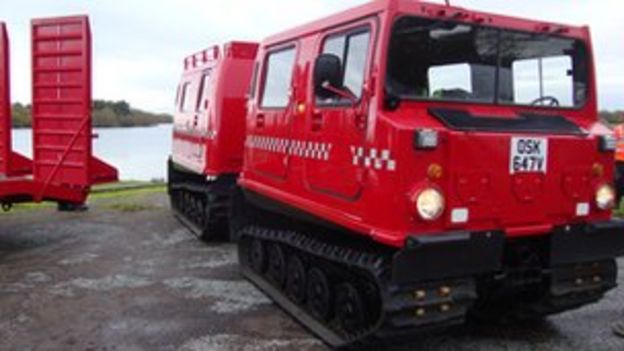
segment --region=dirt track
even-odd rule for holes
[[[208,246],[200,243],[170,216],[165,196],[161,193],[143,193],[94,201],[90,212],[65,214],[49,209],[38,211],[22,211],[0,216],[0,350],[306,350],[325,350],[324,346],[271,303],[267,298],[239,276],[237,269],[235,247],[229,244]],[[539,324],[498,328],[478,326],[459,328],[442,335],[431,336],[394,350],[624,350],[624,340],[611,336],[610,323],[624,316],[624,289],[609,294],[601,303],[555,317]],[[620,283],[624,283],[624,275],[620,274]]]

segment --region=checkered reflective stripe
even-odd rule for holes
[[[246,147],[271,152],[284,154],[308,159],[328,161],[330,156],[333,145],[331,143],[327,143],[287,139],[262,136],[256,136],[252,135],[247,138]]]
[[[286,154],[288,149],[289,143],[287,139],[262,136],[256,136],[252,135],[247,138],[246,144],[248,148],[251,148],[270,152]]]
[[[332,144],[306,141],[295,140],[291,142],[291,146],[289,150],[289,154],[300,157],[309,159],[322,160],[326,161],[329,160],[330,154],[332,148]]]
[[[397,162],[392,158],[391,151],[387,149],[381,149],[373,148],[367,149],[363,147],[358,147],[352,146],[351,149],[353,157],[353,166],[363,166],[367,168],[371,168],[378,170],[395,171],[397,167]]]

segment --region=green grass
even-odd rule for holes
[[[618,208],[614,210],[614,216],[622,218],[624,218],[624,201],[622,202],[621,202],[619,207]]]
[[[157,208],[154,206],[146,204],[132,203],[115,203],[106,207],[123,213],[133,213],[152,210]]]
[[[100,185],[93,187],[87,202],[96,203],[100,200],[125,200],[150,194],[166,192],[166,183],[158,182],[124,181],[122,182]],[[135,203],[118,202],[106,206],[106,207],[123,212],[136,212],[155,208],[150,205],[143,205]],[[23,203],[14,205],[11,211],[32,211],[44,209],[55,208],[57,203],[47,201],[40,203]],[[0,211],[0,214],[6,212]]]
[[[125,189],[113,189],[102,191],[95,191],[91,193],[89,199],[94,200],[102,199],[121,198],[132,196],[147,194],[166,192],[166,185],[162,184],[149,184],[142,187],[129,188]]]

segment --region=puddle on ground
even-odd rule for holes
[[[14,283],[4,284],[0,287],[0,293],[15,293],[22,292],[25,290],[32,289],[38,285],[50,282],[52,278],[46,274],[42,272],[29,272],[19,281]]]
[[[58,261],[58,264],[64,266],[74,266],[92,262],[93,261],[97,258],[99,257],[99,255],[91,253],[85,253],[76,256]]]
[[[152,281],[142,277],[119,274],[98,279],[78,278],[70,281],[57,284],[50,289],[49,292],[54,295],[69,297],[75,296],[75,289],[80,289],[98,291],[110,291],[120,289],[131,289],[144,287],[153,284]]]
[[[323,345],[319,340],[310,338],[302,339],[265,339],[226,334],[219,335],[211,335],[188,341],[177,350],[180,351],[204,351],[208,350],[233,351],[240,351],[289,350],[306,350],[317,349]]]
[[[189,277],[166,279],[163,283],[170,288],[181,292],[186,298],[191,299],[213,298],[216,300],[210,308],[214,312],[226,314],[249,310],[260,305],[272,303],[267,297],[249,283],[244,281],[233,281],[211,280]]]

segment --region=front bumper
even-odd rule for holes
[[[568,264],[599,261],[618,257],[624,255],[624,220],[611,220],[609,221],[587,224],[562,227],[557,228],[553,233],[551,237],[550,262],[551,266],[559,266]]]
[[[487,232],[457,232],[428,236],[410,236],[404,249],[398,252],[394,257],[392,271],[392,279],[395,284],[406,284],[425,281],[458,278],[501,272],[505,267],[504,256],[507,240],[503,231],[489,231]],[[544,242],[549,256],[542,261],[549,266],[542,268],[547,269],[573,264],[603,261],[624,255],[624,220],[612,220],[603,222],[557,227]]]
[[[393,271],[392,278],[394,283],[400,284],[471,276],[486,272],[496,271],[502,269],[502,257],[504,249],[505,237],[503,232],[499,231],[489,232],[459,232],[430,236],[409,237],[405,248],[395,255],[393,262]]]

